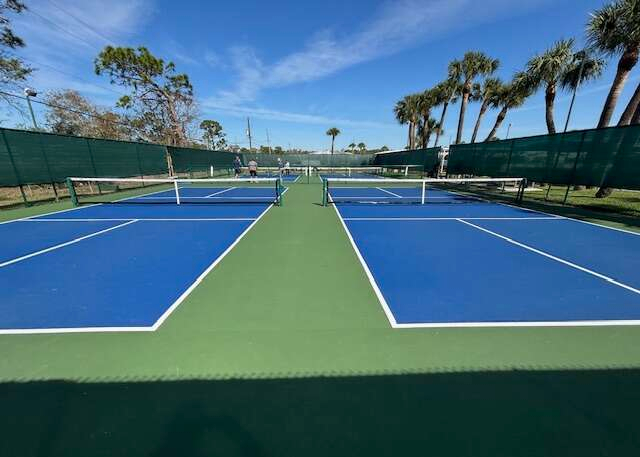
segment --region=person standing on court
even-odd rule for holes
[[[252,178],[257,178],[257,172],[258,164],[256,160],[255,159],[251,159],[248,163],[248,167],[250,176]]]
[[[282,170],[283,166],[282,161],[280,157],[278,157],[277,160],[278,175],[281,176],[282,174]]]
[[[242,164],[240,159],[239,156],[236,156],[233,162],[235,177],[235,178],[239,178],[241,174]]]
[[[290,162],[288,161],[286,161],[284,166],[285,174],[286,176],[290,175]]]

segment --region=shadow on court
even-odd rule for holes
[[[393,375],[260,380],[87,383],[59,382],[8,383],[0,386],[1,421],[0,455],[7,456],[343,456],[351,455],[374,456],[422,455],[445,456],[572,456],[635,455],[640,447],[640,423],[636,417],[640,406],[640,370],[607,370],[603,371],[485,372],[450,374]]]

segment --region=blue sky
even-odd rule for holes
[[[156,55],[175,62],[179,71],[190,74],[200,108],[200,117],[221,121],[230,141],[246,145],[245,129],[246,117],[250,115],[256,144],[266,144],[267,129],[272,145],[320,150],[329,148],[330,140],[323,132],[334,125],[343,132],[336,140],[338,148],[362,141],[371,147],[403,148],[406,142],[406,129],[395,122],[392,109],[396,101],[409,93],[424,90],[445,78],[448,61],[462,56],[467,50],[480,50],[502,61],[497,75],[507,80],[535,54],[543,51],[560,38],[574,37],[581,46],[589,13],[605,4],[603,0],[507,0],[285,1],[251,1],[233,2],[145,0],[25,0],[30,10],[14,18],[15,31],[26,40],[27,47],[19,52],[38,70],[28,83],[41,93],[58,89],[75,89],[99,105],[112,106],[123,90],[110,85],[107,79],[93,74],[93,59],[105,45],[146,46]],[[572,129],[595,127],[617,63],[611,60],[602,78],[581,88],[571,125]],[[512,137],[546,133],[542,91],[508,116],[499,135],[503,138],[510,123]],[[453,106],[446,118],[444,144],[455,134],[459,106]],[[616,113],[621,112],[640,79],[640,69],[635,70],[623,94]],[[571,96],[558,94],[555,123],[562,127]],[[476,103],[469,108],[464,138],[469,139],[478,108]],[[28,118],[6,114],[2,116],[3,125],[28,124]],[[489,111],[479,136],[487,135],[497,113]],[[43,114],[39,109],[38,118],[43,122]]]

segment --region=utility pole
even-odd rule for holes
[[[251,118],[247,117],[247,134],[249,141],[249,149],[251,152],[252,148],[252,139],[251,132],[250,119]]]
[[[31,102],[30,97],[37,97],[37,92],[33,89],[28,87],[24,89],[24,93],[26,97],[27,102],[30,112],[32,119],[33,126],[35,131],[39,130],[37,124]]]
[[[271,148],[270,142],[269,133],[268,129],[266,129],[266,134],[267,142],[269,150],[269,153],[271,153],[273,152]]]

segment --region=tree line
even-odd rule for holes
[[[575,50],[575,40],[571,38],[559,40],[542,53],[533,56],[520,71],[515,72],[510,81],[505,82],[494,76],[500,65],[500,61],[478,51],[467,52],[464,56],[449,63],[446,78],[436,85],[421,92],[407,95],[396,103],[394,109],[395,117],[400,124],[408,126],[407,148],[428,148],[431,137],[435,136],[433,146],[438,146],[449,105],[460,102],[455,141],[454,145],[462,143],[467,108],[470,102],[481,104],[469,142],[474,143],[478,140],[478,133],[488,109],[498,110],[493,126],[483,141],[497,140],[497,133],[509,111],[522,105],[531,96],[540,90],[544,90],[545,100],[545,123],[549,135],[558,132],[553,109],[558,91],[576,91],[582,83],[601,77],[608,58],[617,58],[617,68],[596,127],[601,128],[609,126],[622,91],[640,56],[640,0],[616,0],[591,13],[586,25],[586,48]],[[620,126],[640,123],[640,82],[616,124]],[[601,198],[610,195],[611,189],[601,188],[596,195]],[[440,119],[432,117],[433,110],[441,106]],[[568,116],[563,130],[568,128]]]

